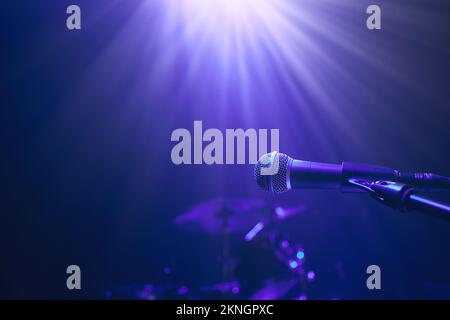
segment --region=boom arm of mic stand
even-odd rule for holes
[[[385,204],[386,205],[403,212],[413,210],[419,211],[450,221],[450,205],[439,202],[421,194],[418,194],[416,189],[409,185],[403,183],[386,181],[377,181],[361,179],[349,179],[349,183],[359,187],[369,192],[376,200]]]

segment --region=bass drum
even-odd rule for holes
[[[239,263],[236,269],[236,275],[240,285],[240,293],[243,298],[255,300],[288,299],[306,299],[306,294],[307,284],[313,280],[312,271],[306,272],[304,268],[305,266],[305,256],[303,248],[299,245],[291,243],[276,227],[272,229],[263,229],[255,236],[250,239],[247,238],[239,247],[235,255],[239,257]]]

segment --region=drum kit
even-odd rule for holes
[[[198,204],[186,212],[176,217],[174,223],[179,232],[195,234],[205,238],[212,237],[219,238],[221,248],[219,261],[222,277],[213,283],[192,288],[185,285],[175,285],[176,280],[164,285],[149,284],[138,286],[124,286],[107,292],[106,296],[112,298],[158,299],[244,299],[257,300],[280,299],[307,299],[308,295],[307,288],[315,279],[315,272],[307,268],[307,258],[304,247],[300,244],[290,240],[290,235],[283,231],[280,225],[289,221],[295,216],[306,211],[306,207],[302,205],[297,205],[286,207],[273,205],[264,200],[258,199],[236,198],[216,198]],[[163,272],[168,275],[172,272],[171,268],[166,267]]]

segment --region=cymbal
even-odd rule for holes
[[[228,198],[220,197],[203,202],[195,206],[175,219],[175,223],[180,229],[193,232],[212,234],[221,234],[225,231],[231,233],[248,230],[263,217],[268,214],[266,201],[259,199],[237,198]]]

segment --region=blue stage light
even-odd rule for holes
[[[289,246],[289,242],[287,240],[283,240],[280,245],[282,245],[280,246],[284,249],[287,249]]]
[[[263,222],[259,222],[244,236],[245,241],[252,241],[257,234],[264,228],[264,224]]]
[[[315,279],[315,275],[314,271],[309,271],[307,274],[307,279],[311,281]]]

